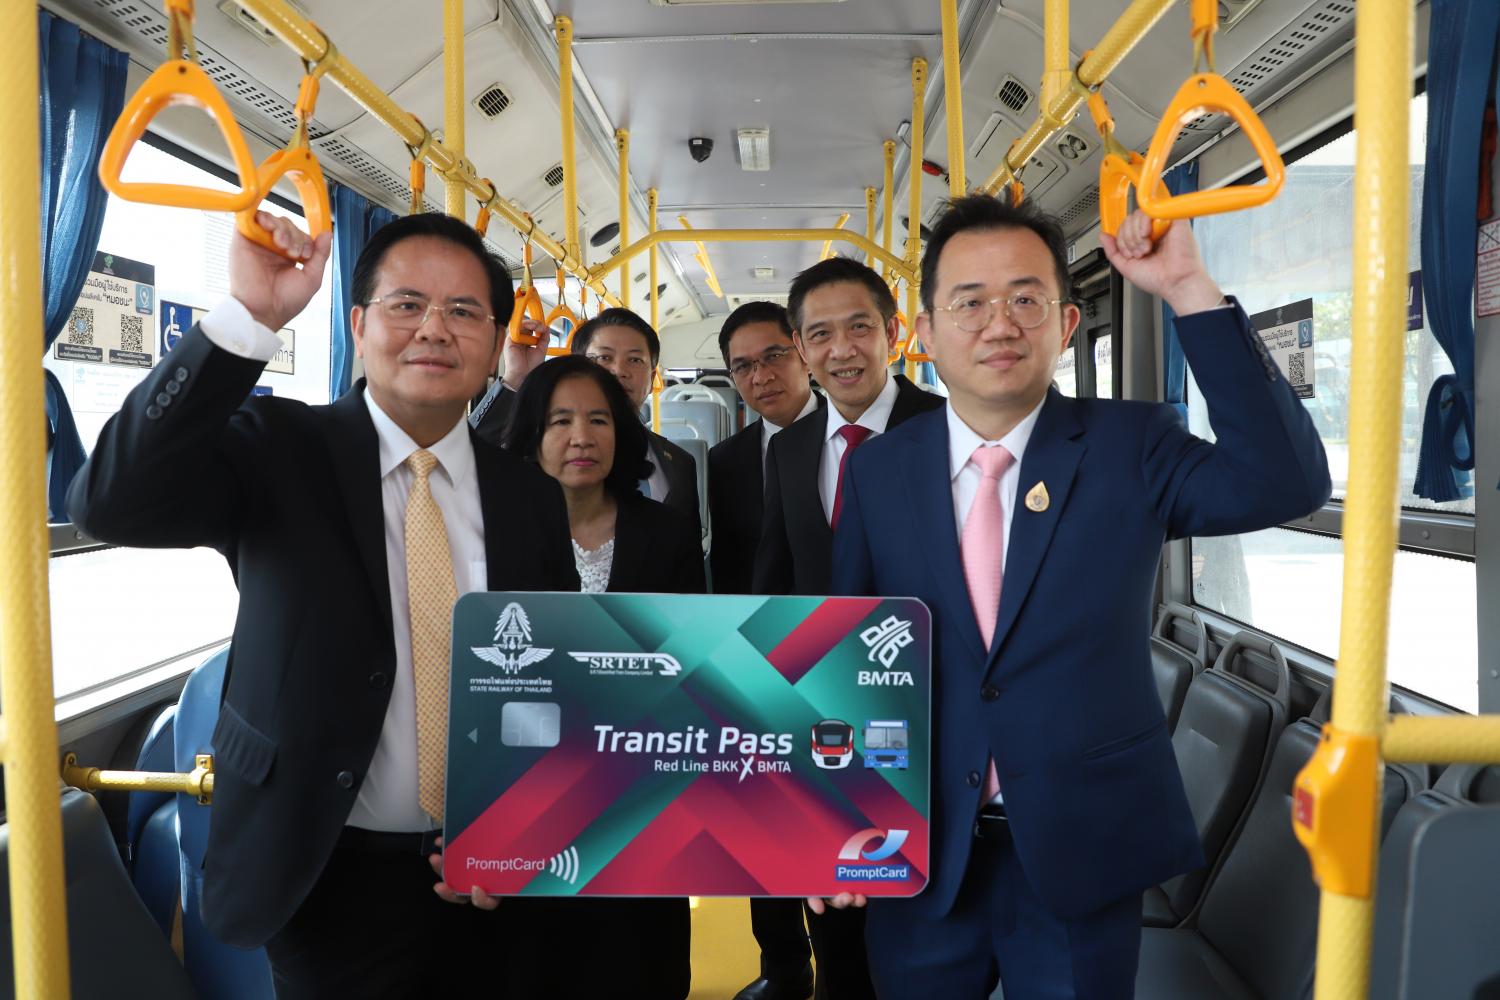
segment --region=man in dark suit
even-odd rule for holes
[[[876,900],[870,908],[867,939],[880,997],[988,996],[999,977],[1006,997],[1124,998],[1134,995],[1142,890],[1204,863],[1147,655],[1153,584],[1165,539],[1259,530],[1316,510],[1331,493],[1326,458],[1312,422],[1244,315],[1205,272],[1189,227],[1175,223],[1154,247],[1148,218],[1137,212],[1102,246],[1122,276],[1175,309],[1177,331],[1209,410],[1216,444],[1192,437],[1171,405],[1064,397],[1048,385],[1080,317],[1070,298],[1062,230],[1034,206],[975,196],[958,199],[935,228],[923,262],[923,311],[916,326],[950,392],[946,410],[923,415],[862,450],[851,463],[836,542],[833,593],[915,595],[933,609],[933,746],[929,885],[910,900]]]
[[[319,286],[330,240],[312,243],[289,222],[259,214],[281,248],[312,252],[303,269],[235,234],[230,248],[230,299],[208,314],[126,400],[69,490],[73,521],[97,538],[138,547],[214,546],[230,561],[241,597],[215,737],[216,783],[205,870],[203,913],[210,929],[229,944],[267,947],[279,997],[431,995],[466,986],[460,971],[504,950],[496,916],[440,900],[428,860],[444,812],[449,636],[455,595],[472,590],[577,589],[566,518],[558,486],[530,465],[475,438],[464,421],[464,407],[497,361],[500,316],[509,316],[513,296],[507,273],[463,221],[434,214],[400,218],[373,234],[355,266],[350,327],[367,376],[333,405],[311,407],[284,397],[250,395],[265,364],[280,346],[275,331],[299,314]]]
[[[719,334],[719,348],[742,399],[761,418],[709,450],[709,503],[714,533],[710,562],[715,593],[750,594],[753,565],[763,517],[765,457],[773,436],[825,403],[821,395],[813,392],[809,381],[810,371],[793,344],[790,320],[783,305],[758,300],[740,305],[726,320]]]
[[[831,403],[773,437],[767,455],[764,523],[753,574],[754,594],[828,594],[832,576],[833,528],[840,516],[840,484],[849,456],[866,441],[920,413],[943,406],[942,397],[922,391],[901,376],[890,376],[887,361],[899,338],[895,302],[888,287],[873,270],[855,260],[834,256],[802,272],[790,286],[788,307],[795,331],[793,341]],[[834,1000],[874,998],[865,955],[862,912],[853,910],[809,917],[809,929],[816,958],[819,997]]]
[[[628,309],[610,307],[580,326],[572,337],[571,352],[589,357],[613,373],[620,380],[638,413],[643,409],[661,353],[659,336],[646,320]],[[537,345],[522,345],[506,339],[503,353],[505,374],[489,390],[470,415],[470,422],[482,438],[501,444],[514,406],[514,395],[530,371],[545,361],[550,334],[537,323],[527,327],[538,339]],[[695,461],[689,453],[662,435],[651,432],[648,458],[653,470],[642,486],[642,492],[691,518],[701,528],[702,519]]]
[[[714,535],[710,558],[714,592],[725,594],[750,594],[753,564],[763,518],[764,462],[771,439],[789,425],[823,405],[822,397],[811,390],[809,369],[793,345],[791,325],[785,307],[772,302],[758,301],[741,304],[726,320],[719,334],[720,351],[743,400],[761,418],[716,446],[709,453],[709,503]],[[751,899],[751,927],[761,952],[759,977],[739,992],[736,1000],[776,1000],[783,997],[805,998],[812,993],[813,971],[801,899]]]

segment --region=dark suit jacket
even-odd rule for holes
[[[617,592],[702,594],[706,591],[701,535],[692,521],[668,506],[634,493],[619,499],[616,519],[615,548],[607,592]]]
[[[695,461],[692,455],[668,439],[648,430],[649,441],[656,460],[667,479],[667,496],[655,498],[690,518],[701,530],[701,514]],[[515,393],[497,380],[470,414],[470,423],[480,437],[501,447],[515,405]]]
[[[1088,914],[1204,863],[1154,681],[1148,645],[1154,580],[1165,539],[1259,530],[1316,510],[1331,494],[1326,457],[1313,424],[1239,307],[1177,317],[1177,329],[1219,437],[1215,445],[1192,436],[1169,404],[1069,398],[1050,390],[1024,453],[992,646],[984,649],[966,586],[952,504],[946,413],[928,413],[860,447],[850,462],[837,538],[832,594],[907,595],[922,599],[934,613],[930,886],[914,903],[924,918],[948,913],[967,865],[986,760],[995,759],[1014,842],[1028,880],[1049,910],[1065,919]],[[1044,510],[1032,509],[1024,499],[1040,482],[1050,496]]]
[[[709,506],[713,537],[710,559],[713,592],[723,594],[751,594],[754,562],[763,520],[765,481],[761,441],[763,430],[762,421],[756,421],[711,449],[709,453]],[[819,409],[827,404],[822,394],[814,393]]]
[[[212,546],[227,557],[241,598],[219,719],[214,736],[216,783],[205,868],[203,915],[213,933],[235,946],[258,947],[284,925],[317,880],[348,817],[381,733],[396,669],[376,433],[359,385],[331,406],[312,406],[276,396],[248,397],[264,365],[220,350],[195,327],[135,391],[103,430],[93,455],[71,485],[68,508],[76,524],[101,540],[141,547]],[[535,468],[476,438],[474,449],[483,517],[490,590],[577,590],[562,491]]]
[[[765,464],[766,482],[762,531],[755,558],[751,592],[770,595],[822,595],[831,592],[833,533],[826,520],[819,490],[820,458],[827,434],[829,407],[824,407],[799,420],[772,438]],[[897,395],[886,429],[886,433],[918,414],[943,407],[944,397],[923,391],[902,376],[896,374]]]

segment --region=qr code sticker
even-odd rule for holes
[[[1288,353],[1288,380],[1293,386],[1306,384],[1305,363],[1306,352],[1299,351]]]
[[[143,317],[136,315],[122,315],[120,319],[120,337],[122,350],[133,352],[144,352],[144,334]]]
[[[73,310],[68,321],[67,328],[67,342],[72,345],[94,347],[94,312],[92,308],[79,306]]]

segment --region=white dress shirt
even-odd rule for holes
[[[848,445],[838,430],[850,424],[831,401],[827,407],[828,415],[825,440],[820,459],[819,488],[826,521],[831,521],[834,502],[837,494],[839,467]],[[873,436],[884,432],[894,407],[898,388],[895,378],[888,376],[885,385],[875,399],[853,424],[869,429]]]
[[[1009,543],[1023,455],[1039,416],[1043,403],[1039,404],[1008,433],[998,441],[986,441],[958,416],[950,403],[945,406],[950,443],[950,471],[955,525],[961,542],[964,522],[972,506],[982,479],[980,469],[970,458],[978,447],[1004,446],[1014,459],[1000,479],[999,492],[1003,520],[1002,575],[1010,547]]]
[[[380,738],[347,824],[385,832],[425,832],[441,825],[443,817],[429,817],[418,804],[415,702],[405,550],[405,514],[407,498],[414,476],[404,462],[419,447],[365,392],[364,398],[377,434],[386,556],[391,600],[396,672]],[[468,422],[461,417],[450,432],[428,449],[439,461],[428,481],[432,495],[442,512],[451,551],[457,594],[488,589],[482,510]],[[253,320],[245,306],[229,297],[199,322],[207,338],[219,348],[252,360],[268,361],[282,345],[279,336]]]
[[[765,417],[761,417],[760,422],[762,426],[761,441],[762,462],[764,466],[771,438],[785,428],[772,422]],[[818,396],[816,392],[810,392],[809,396],[800,412],[793,419],[792,423],[815,411],[818,406]]]

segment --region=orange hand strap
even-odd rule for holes
[[[930,355],[924,352],[914,323],[909,326],[909,332],[900,351],[907,361],[919,363],[929,362],[933,360]],[[903,314],[898,311],[897,316],[903,327],[907,327],[907,321]]]
[[[305,72],[294,108],[297,124],[293,135],[284,149],[272,154],[258,169],[258,184],[263,195],[271,192],[278,180],[285,176],[291,180],[302,203],[309,234],[314,239],[333,228],[326,182],[317,159],[310,149],[308,137],[308,124],[313,114],[319,91],[319,80],[337,56],[337,48],[325,36],[325,52],[315,64],[304,61]],[[256,205],[237,212],[236,225],[241,234],[261,246],[298,262],[306,260],[305,256],[290,254],[277,246],[271,233],[256,221]]]
[[[1114,136],[1115,123],[1100,92],[1096,89],[1088,97],[1089,111],[1104,145],[1105,154],[1101,159],[1099,185],[1099,201],[1101,230],[1113,237],[1128,215],[1130,191],[1138,185],[1144,159],[1137,153],[1124,147]],[[1160,240],[1170,226],[1168,220],[1152,219],[1151,238],[1153,242]],[[1170,196],[1164,184],[1158,181],[1158,194],[1164,198]]]
[[[898,326],[898,331],[896,343],[896,347],[888,353],[887,360],[887,366],[894,364],[903,358],[904,342],[900,335],[899,330],[907,328],[906,319],[903,313],[898,310],[895,315]]]
[[[486,236],[491,217],[489,205],[490,201],[481,202],[479,211],[476,219],[475,228],[481,239]],[[484,178],[484,182],[491,192],[491,201],[495,197],[496,188],[490,178]]]
[[[1210,73],[1214,71],[1213,37],[1218,27],[1218,8],[1217,0],[1192,0],[1191,9],[1192,25],[1191,34],[1194,51],[1194,70],[1196,74],[1204,65]]]
[[[535,289],[532,276],[532,250],[530,239],[534,224],[527,213],[528,230],[523,236],[523,272],[522,287],[516,291],[515,303],[508,327],[508,335],[513,342],[533,347],[539,342],[537,337],[521,328],[522,319],[531,319],[546,326],[546,316],[541,299]]]
[[[1275,144],[1259,118],[1240,94],[1224,78],[1212,73],[1201,73],[1190,76],[1174,97],[1158,125],[1141,167],[1135,194],[1140,208],[1155,219],[1180,219],[1235,211],[1268,203],[1278,194],[1285,179],[1285,168]],[[1218,189],[1163,196],[1162,176],[1169,155],[1182,125],[1202,115],[1223,112],[1238,123],[1259,157],[1266,176],[1264,184],[1238,185]]]
[[[431,146],[433,139],[432,134],[416,116],[412,116],[423,130],[423,138],[417,146],[406,145],[412,160],[410,168],[410,178],[411,202],[409,214],[417,214],[422,213],[425,189],[426,166],[424,158]]]
[[[552,328],[563,319],[569,323],[567,339],[559,346],[549,347],[547,351],[548,356],[563,356],[569,354],[573,334],[579,324],[578,319],[564,301],[564,296],[566,285],[566,273],[559,264],[556,271],[558,294],[557,304],[545,317],[543,321],[548,328]]]

